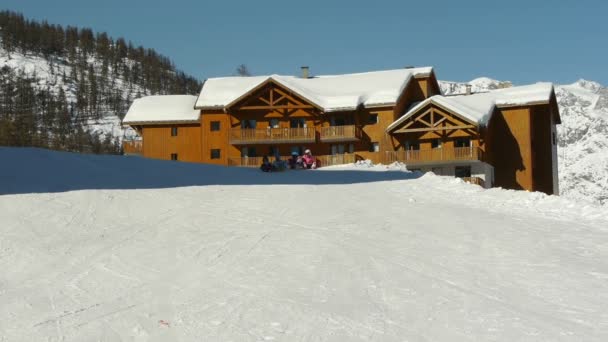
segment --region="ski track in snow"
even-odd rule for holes
[[[497,189],[488,190],[453,179],[427,175],[417,179],[329,185],[217,185],[138,190],[93,190],[0,196],[0,341],[459,341],[605,341],[608,337],[608,213],[607,207],[585,206],[554,196]],[[335,169],[310,172],[323,178]],[[278,177],[250,172],[251,177]]]

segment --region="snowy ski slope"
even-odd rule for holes
[[[268,174],[253,170],[148,160],[132,157],[90,156],[33,149],[1,148],[0,201],[0,341],[604,341],[608,339],[608,208],[541,194],[497,189],[486,190],[449,178],[408,173],[397,166],[350,165],[319,170]]]

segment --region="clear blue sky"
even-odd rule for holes
[[[563,0],[539,1],[529,0],[485,1],[404,1],[339,1],[323,0],[288,1],[260,0],[256,1],[112,0],[2,0],[0,8],[17,11],[32,19],[45,19],[52,23],[90,27],[97,31],[106,31],[114,37],[122,36],[134,43],[153,48],[172,59],[177,67],[201,79],[233,74],[237,65],[245,63],[254,74],[298,74],[300,65],[310,65],[312,74],[329,74],[398,68],[408,65],[422,66],[433,65],[440,79],[462,81],[485,76],[521,84],[539,81],[570,83],[580,78],[591,79],[608,86],[608,1]]]

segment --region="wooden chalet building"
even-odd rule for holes
[[[125,152],[138,153],[145,157],[236,166],[260,166],[263,155],[288,157],[292,152],[300,153],[310,148],[322,166],[349,163],[366,159],[379,163],[404,162],[408,168],[461,177],[486,187],[496,186],[558,194],[555,125],[561,122],[552,85],[546,83],[495,90],[484,93],[442,96],[432,67],[422,67],[353,74],[309,77],[305,67],[301,77],[273,75],[268,76],[214,78],[206,80],[198,97],[178,95],[150,96],[135,100],[122,122],[139,132],[142,140],[124,143]]]

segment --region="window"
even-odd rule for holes
[[[292,146],[290,150],[291,154],[296,153],[300,156],[303,155],[304,148],[300,146]]]
[[[220,131],[220,121],[211,121],[210,124],[210,130],[213,131]]]
[[[377,142],[372,142],[370,146],[369,152],[379,152],[379,143]]]
[[[269,127],[274,128],[279,128],[279,120],[277,119],[270,119],[269,123]]]
[[[329,120],[330,126],[339,126],[352,125],[354,124],[354,120],[353,115],[345,114],[341,114],[343,115],[329,117]]]
[[[255,129],[257,124],[256,120],[242,120],[241,123],[241,128],[244,129]]]
[[[335,144],[331,145],[331,155],[342,154],[346,153],[345,152],[345,145],[343,144]]]
[[[177,136],[178,134],[178,127],[171,127],[171,136]]]
[[[255,157],[257,156],[256,149],[255,147],[248,147],[244,146],[246,147],[242,147],[241,152],[241,157]]]
[[[456,138],[454,142],[454,147],[458,148],[465,147],[471,147],[471,142],[469,138]]]
[[[296,118],[290,120],[290,128],[302,128],[307,127],[306,122],[307,121],[303,118]]]
[[[210,151],[211,159],[220,159],[221,155],[221,150],[219,149],[211,149]]]
[[[370,114],[368,118],[368,124],[372,125],[373,124],[377,124],[378,122],[378,114]]]
[[[280,156],[279,148],[276,146],[270,146],[269,149],[269,156],[274,156],[272,157]]]
[[[471,177],[471,167],[469,166],[459,166],[455,167],[455,176],[460,178],[465,177]]]
[[[172,153],[171,156],[171,160],[176,161],[178,160],[178,154],[176,153]]]
[[[433,139],[431,142],[431,146],[434,150],[436,148],[440,148],[442,147],[442,143],[440,139]]]
[[[408,150],[420,150],[420,146],[419,142],[415,141],[406,141],[405,149]]]

